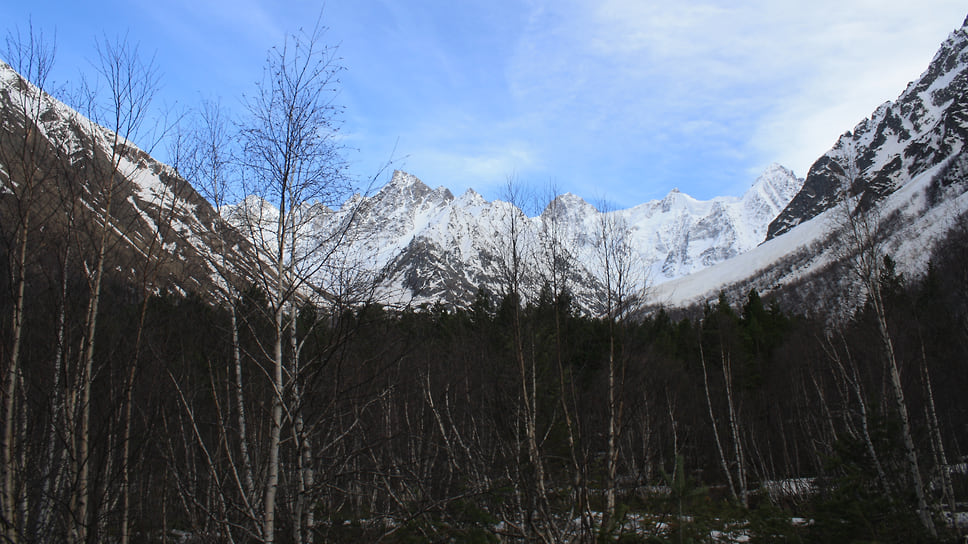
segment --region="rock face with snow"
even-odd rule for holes
[[[941,46],[925,72],[907,87],[897,100],[883,104],[869,117],[841,136],[832,149],[819,158],[810,168],[802,190],[770,225],[767,238],[772,239],[827,210],[835,204],[844,185],[852,185],[851,192],[862,191],[864,205],[869,206],[918,176],[961,153],[968,136],[968,19],[962,27],[954,31]]]
[[[747,251],[764,241],[767,225],[798,191],[803,182],[787,169],[774,164],[765,171],[742,197],[720,197],[707,201],[699,201],[674,189],[662,200],[647,203],[616,213],[624,217],[634,233],[635,246],[646,261],[652,263],[652,282],[656,284],[692,273]]]
[[[863,301],[863,293],[844,265],[838,241],[839,232],[843,229],[845,213],[866,215],[878,222],[877,239],[883,252],[893,258],[901,272],[909,276],[925,273],[932,248],[964,214],[968,213],[968,154],[964,153],[968,137],[968,19],[943,42],[926,71],[903,91],[897,100],[885,103],[837,140],[834,146],[812,165],[801,190],[769,226],[766,243],[734,259],[662,285],[655,292],[655,303],[679,307],[710,299],[723,289],[735,300],[744,296],[750,288],[775,293],[791,307],[827,313],[837,306],[848,310]],[[816,307],[820,300],[828,307]]]
[[[29,203],[34,225],[43,224],[31,231],[31,256],[45,267],[67,257],[55,256],[71,243],[82,251],[73,250],[67,263],[79,269],[71,274],[83,274],[84,267],[90,267],[98,230],[108,220],[107,269],[115,282],[147,282],[154,291],[212,293],[222,283],[218,270],[222,254],[233,263],[233,270],[244,271],[247,256],[253,253],[250,242],[236,232],[219,230],[219,214],[174,169],[159,162],[123,138],[89,120],[61,102],[34,87],[8,65],[0,61],[0,119],[3,128],[0,145],[6,167],[0,167],[0,216],[4,233],[15,232],[18,214],[24,213],[28,203],[17,158],[19,150],[10,146],[23,145],[25,135],[33,135],[30,146],[36,172]]]
[[[564,194],[555,198],[538,217],[527,217],[518,207],[503,201],[488,202],[471,189],[456,199],[447,188],[432,189],[410,173],[395,171],[389,183],[371,197],[355,197],[335,213],[333,224],[345,224],[339,217],[357,216],[353,235],[347,239],[347,253],[367,257],[359,262],[379,285],[377,299],[387,304],[406,305],[440,302],[455,306],[469,305],[480,287],[496,295],[509,291],[512,238],[520,258],[520,287],[526,296],[534,296],[547,279],[553,238],[567,256],[567,282],[579,303],[589,311],[596,311],[602,287],[603,273],[600,251],[603,225],[612,225],[611,234],[624,237],[641,283],[659,283],[699,270],[747,251],[764,240],[767,225],[796,193],[802,183],[790,170],[773,164],[742,197],[723,197],[701,202],[675,189],[662,199],[628,209],[603,213],[576,195]]]

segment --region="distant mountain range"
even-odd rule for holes
[[[603,221],[622,229],[640,283],[655,284],[686,275],[744,253],[764,241],[768,225],[796,194],[803,182],[789,170],[775,164],[766,170],[742,197],[721,197],[702,202],[674,189],[664,198],[624,210],[603,212],[576,195],[568,193],[556,196],[538,217],[527,217],[519,207],[501,200],[489,202],[471,189],[456,199],[446,187],[432,189],[411,174],[396,170],[389,182],[371,197],[357,196],[347,202],[325,225],[340,225],[350,213],[358,214],[358,225],[346,249],[348,254],[365,256],[359,263],[379,285],[376,300],[388,305],[411,306],[439,302],[459,306],[468,305],[481,287],[496,296],[507,291],[504,266],[514,220],[523,276],[522,288],[526,296],[536,296],[547,275],[548,250],[553,232],[568,258],[568,286],[587,310],[597,309],[603,278],[600,250]],[[229,217],[239,217],[238,209],[233,206],[224,211]]]
[[[687,306],[705,301],[722,291],[738,298],[751,288],[774,293],[801,307],[809,307],[811,290],[829,288],[835,257],[829,242],[836,227],[831,212],[842,198],[846,179],[860,202],[858,210],[877,210],[884,218],[883,240],[905,273],[923,272],[930,248],[968,207],[965,195],[968,161],[963,152],[968,133],[968,32],[964,25],[948,36],[926,71],[894,101],[886,103],[850,131],[812,165],[804,180],[780,165],[770,166],[741,197],[720,197],[701,202],[673,188],[664,198],[624,210],[602,211],[572,193],[555,196],[540,215],[529,218],[514,202],[487,201],[472,189],[456,198],[446,187],[430,188],[413,175],[398,170],[376,194],[352,196],[339,210],[323,209],[308,236],[329,236],[334,226],[355,222],[340,248],[340,271],[321,266],[310,280],[324,286],[344,281],[349,269],[356,281],[370,286],[366,298],[395,308],[440,303],[450,306],[468,306],[482,288],[496,298],[506,292],[510,242],[513,236],[521,262],[521,292],[526,297],[536,297],[549,278],[550,248],[555,246],[566,283],[581,308],[593,314],[601,311],[604,271],[602,259],[603,228],[626,243],[636,285],[647,286],[650,305]],[[238,234],[216,236],[218,212],[173,170],[124,141],[122,169],[129,180],[110,211],[118,226],[113,247],[119,277],[136,268],[122,263],[144,258],[147,243],[157,239],[166,264],[157,288],[183,292],[207,292],[220,286],[218,256],[227,246],[241,266],[240,277],[255,277],[255,245]],[[47,96],[41,121],[17,119],[9,106],[26,83],[8,66],[0,63],[0,97],[5,123],[27,127],[37,124],[53,150],[50,161],[62,161],[64,173],[104,156],[111,141],[106,132],[53,98]],[[93,185],[70,193],[83,211],[81,222],[97,221],[105,213]],[[0,168],[0,202],[9,214],[15,180]],[[239,225],[248,209],[239,204],[219,210],[222,216]],[[245,201],[271,213],[271,203]],[[60,184],[64,188],[80,179],[66,175]],[[49,209],[65,206],[63,195]]]

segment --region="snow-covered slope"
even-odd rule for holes
[[[32,238],[39,261],[53,256],[40,254],[63,246],[68,239],[75,240],[82,250],[77,266],[90,266],[82,261],[96,237],[90,236],[109,216],[108,267],[119,281],[148,281],[155,290],[212,293],[223,282],[218,270],[222,255],[236,263],[232,268],[245,276],[245,256],[252,253],[248,240],[234,232],[219,232],[217,212],[173,168],[158,162],[128,140],[97,124],[46,93],[41,92],[6,63],[0,62],[0,120],[3,124],[1,163],[7,161],[0,170],[0,217],[11,219],[28,207],[45,222]],[[29,134],[30,143],[32,167],[35,171],[33,191],[25,192],[19,170],[24,167],[7,146],[22,145]]]
[[[803,291],[797,296],[805,310],[821,310],[813,302],[842,307],[846,311],[863,301],[855,278],[832,277],[827,272],[843,254],[836,245],[843,225],[843,211],[838,208],[825,211],[751,250],[734,258],[692,274],[655,286],[650,295],[651,304],[673,307],[685,307],[716,299],[720,290],[730,291],[733,299],[743,297],[749,289],[755,288],[761,293],[777,292],[789,287],[795,287]],[[946,234],[960,215],[968,212],[968,160],[962,155],[922,173],[880,201],[873,211],[882,223],[882,252],[897,261],[901,274],[918,275],[926,271],[931,250]],[[816,295],[823,291],[838,291],[822,298]],[[835,285],[834,289],[825,289],[821,284]]]
[[[707,201],[698,201],[674,188],[665,198],[614,213],[624,218],[632,230],[635,248],[640,251],[644,262],[651,263],[651,281],[656,284],[693,273],[743,253],[764,241],[768,225],[799,190],[803,182],[789,170],[777,165],[771,165],[741,197],[720,197]]]

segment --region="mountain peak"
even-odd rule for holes
[[[769,174],[780,172],[792,175],[793,171],[779,163],[775,162],[766,167],[759,177],[765,176]]]
[[[687,204],[687,200],[693,200],[689,196],[679,190],[677,186],[671,190],[667,194],[659,203],[662,212],[667,213],[674,209],[678,209]]]
[[[554,216],[558,218],[562,218],[568,216],[577,216],[581,217],[595,213],[599,210],[582,198],[569,192],[558,195],[549,203],[543,211],[541,216]]]
[[[472,188],[468,188],[457,200],[457,205],[465,207],[471,207],[482,206],[486,204],[485,198]]]
[[[765,240],[767,226],[790,202],[802,188],[804,180],[796,176],[793,171],[777,163],[773,163],[766,168],[742,197],[743,208],[748,224],[757,225],[764,227],[753,229],[753,236],[760,241]]]
[[[420,186],[427,187],[417,176],[401,170],[394,170],[391,180],[385,187],[401,187]]]
[[[446,203],[454,200],[453,194],[446,188],[441,186],[436,189],[432,189],[415,176],[400,170],[395,170],[391,179],[375,196],[380,200],[389,199],[395,202],[416,202],[431,199]]]
[[[780,193],[780,200],[784,202],[784,206],[792,199],[802,186],[803,180],[797,177],[793,171],[778,163],[772,163],[761,173],[743,196],[743,200],[747,200],[756,194],[761,194],[765,192],[772,193]]]

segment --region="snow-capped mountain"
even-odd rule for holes
[[[574,195],[562,195],[539,216],[525,220],[519,210],[514,213],[531,247],[543,247],[551,215],[557,216],[565,227],[575,264],[574,290],[591,302],[603,276],[598,254],[602,217],[625,227],[639,268],[653,289],[653,303],[682,306],[714,297],[719,290],[732,291],[737,298],[754,286],[762,292],[783,292],[801,306],[809,306],[810,294],[829,287],[836,254],[834,208],[845,193],[857,198],[859,212],[875,211],[882,216],[885,246],[906,273],[923,272],[931,247],[946,232],[953,218],[968,209],[963,196],[968,162],[963,153],[968,134],[968,32],[964,24],[943,43],[926,71],[906,88],[896,101],[886,103],[844,135],[812,165],[804,181],[778,165],[768,169],[743,197],[698,201],[674,189],[663,199],[604,214]],[[432,191],[424,187],[409,194],[438,194],[438,213],[423,201],[414,208],[408,201],[387,200],[379,207],[421,211],[424,222],[414,221],[410,232],[398,231],[396,249],[403,248],[387,267],[380,261],[372,263],[389,289],[400,295],[398,302],[444,299],[455,302],[465,290],[479,284],[499,293],[500,241],[510,217],[507,203],[487,203],[474,194],[452,200],[444,188]],[[401,173],[389,184],[418,184],[419,180]],[[464,199],[474,202],[471,215],[461,209]],[[540,270],[533,273],[533,285],[541,282]]]
[[[801,190],[769,226],[766,243],[736,258],[657,287],[654,302],[679,307],[714,297],[720,289],[731,293],[733,299],[741,298],[752,286],[763,292],[774,292],[790,304],[814,311],[819,300],[840,302],[846,309],[860,302],[860,290],[845,277],[836,245],[843,220],[842,202],[846,194],[852,203],[851,214],[874,214],[880,218],[876,237],[897,264],[900,271],[910,276],[924,273],[933,247],[968,209],[968,156],[964,153],[968,136],[968,19],[942,43],[927,70],[907,87],[896,101],[885,103],[837,140],[834,146],[812,165]],[[826,291],[825,297],[813,296]]]
[[[802,185],[803,180],[797,178],[793,172],[775,163],[765,171],[742,197],[718,197],[708,201],[698,201],[674,188],[663,200],[646,203],[627,210],[615,212],[627,222],[633,233],[634,245],[646,262],[652,263],[651,283],[656,284],[689,274],[748,251],[765,240],[767,226],[790,201]]]
[[[721,197],[702,202],[674,189],[664,198],[628,209],[603,213],[575,194],[559,194],[538,217],[527,217],[519,207],[505,201],[488,201],[471,189],[456,199],[446,187],[432,189],[411,174],[396,170],[388,183],[371,197],[355,196],[334,213],[327,225],[345,225],[345,217],[355,216],[355,225],[343,251],[358,258],[356,266],[366,268],[378,286],[375,297],[384,304],[407,305],[440,302],[457,306],[469,304],[480,287],[495,295],[509,291],[512,240],[520,259],[520,288],[526,296],[535,296],[548,277],[552,240],[567,257],[567,283],[583,308],[595,312],[600,304],[604,272],[600,248],[603,235],[620,237],[628,246],[638,284],[654,284],[680,277],[748,251],[764,240],[768,224],[796,193],[802,183],[791,171],[774,164],[763,173],[742,197]],[[332,279],[316,278],[321,283]]]
[[[916,80],[910,83],[897,100],[880,105],[872,114],[840,137],[833,147],[816,161],[809,170],[802,190],[769,227],[768,239],[779,236],[800,223],[816,216],[834,205],[846,177],[856,185],[853,189],[863,191],[864,204],[869,205],[961,152],[968,135],[966,124],[968,109],[968,29],[964,24],[946,39],[924,73]]]
[[[147,282],[154,291],[217,293],[224,280],[218,269],[245,275],[247,258],[254,253],[248,240],[236,232],[218,228],[219,216],[209,203],[171,167],[160,163],[122,137],[97,124],[25,80],[9,65],[0,61],[0,119],[3,131],[0,140],[0,214],[4,234],[16,232],[28,213],[37,227],[30,233],[29,254],[42,266],[63,266],[70,275],[81,275],[90,267],[99,228],[107,222],[107,269],[117,282]],[[22,171],[26,163],[35,171],[31,185],[27,187]],[[29,150],[29,158],[22,158],[23,149]],[[67,246],[82,248],[67,253]]]

